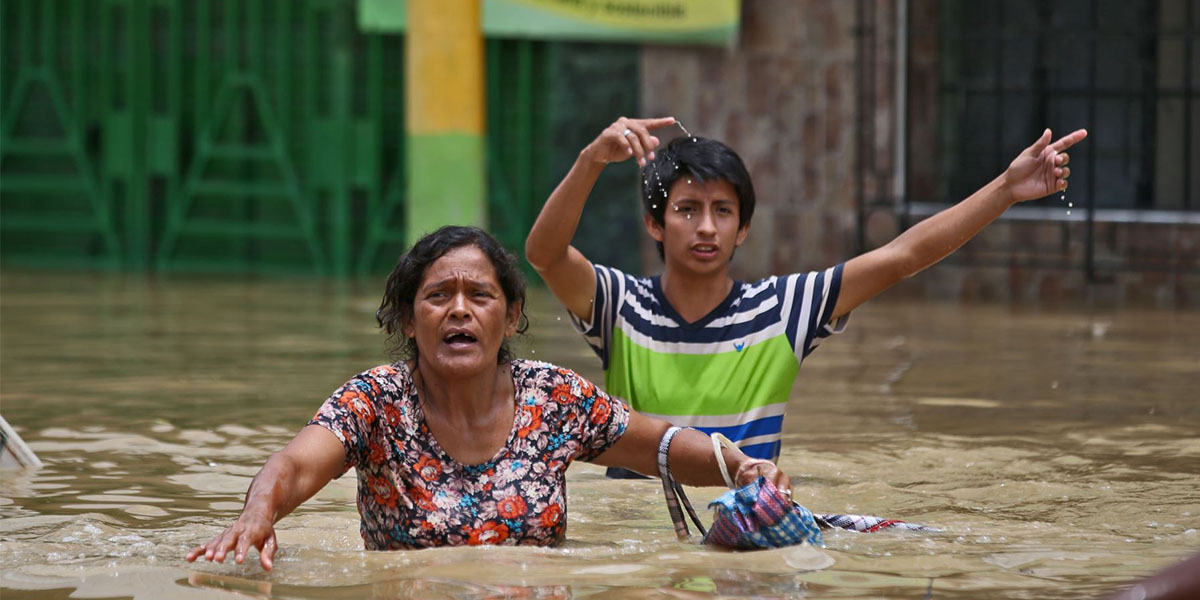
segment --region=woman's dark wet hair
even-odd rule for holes
[[[656,158],[642,169],[643,184],[642,189],[643,208],[660,226],[664,224],[667,194],[676,180],[685,176],[705,182],[725,180],[730,183],[737,195],[739,207],[739,228],[743,227],[750,221],[753,214],[756,200],[750,176],[741,158],[728,146],[716,140],[700,137],[681,136],[672,140],[664,147],[656,152]],[[655,242],[660,258],[665,258],[662,242]]]
[[[509,307],[515,302],[520,302],[521,310],[517,333],[522,334],[528,329],[528,320],[525,313],[525,280],[519,268],[517,258],[488,233],[477,227],[445,226],[421,238],[408,252],[401,256],[387,280],[383,299],[376,315],[378,324],[388,335],[387,341],[389,356],[404,360],[416,360],[420,354],[415,339],[404,336],[403,321],[413,314],[416,294],[428,266],[452,250],[466,246],[476,246],[490,259]],[[498,364],[510,361],[515,357],[507,340],[501,346],[497,359]]]

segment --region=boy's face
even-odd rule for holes
[[[669,191],[661,227],[650,215],[645,216],[646,227],[653,238],[663,244],[665,258],[668,270],[680,269],[697,274],[724,273],[737,246],[741,245],[748,233],[749,223],[739,229],[739,203],[735,190],[729,182],[722,180],[704,182],[685,176],[675,181]]]

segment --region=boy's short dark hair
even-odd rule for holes
[[[737,196],[739,208],[739,229],[751,220],[755,205],[755,195],[750,176],[741,158],[728,146],[716,140],[700,137],[681,136],[674,139],[657,151],[655,160],[648,162],[642,170],[643,183],[642,190],[643,208],[660,226],[664,224],[667,194],[677,179],[686,176],[704,182],[725,180],[731,184]],[[663,244],[655,242],[660,259],[665,259]]]

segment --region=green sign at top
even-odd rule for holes
[[[726,45],[736,42],[740,18],[740,0],[481,0],[481,20],[484,36],[544,39],[564,39],[642,43],[692,43]],[[406,28],[406,0],[359,0],[359,24],[362,31],[401,32]]]

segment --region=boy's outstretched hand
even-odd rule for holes
[[[1040,138],[1032,145],[1026,149],[1010,164],[1003,177],[1015,203],[1038,199],[1067,188],[1067,179],[1070,174],[1069,155],[1064,151],[1087,137],[1087,131],[1082,129],[1073,132],[1051,144],[1051,130],[1047,128]]]
[[[621,117],[607,128],[591,143],[582,151],[592,159],[601,163],[620,162],[633,157],[641,167],[649,160],[654,160],[654,150],[660,143],[659,138],[650,134],[650,130],[666,127],[675,123],[675,119],[671,117],[640,119]]]

